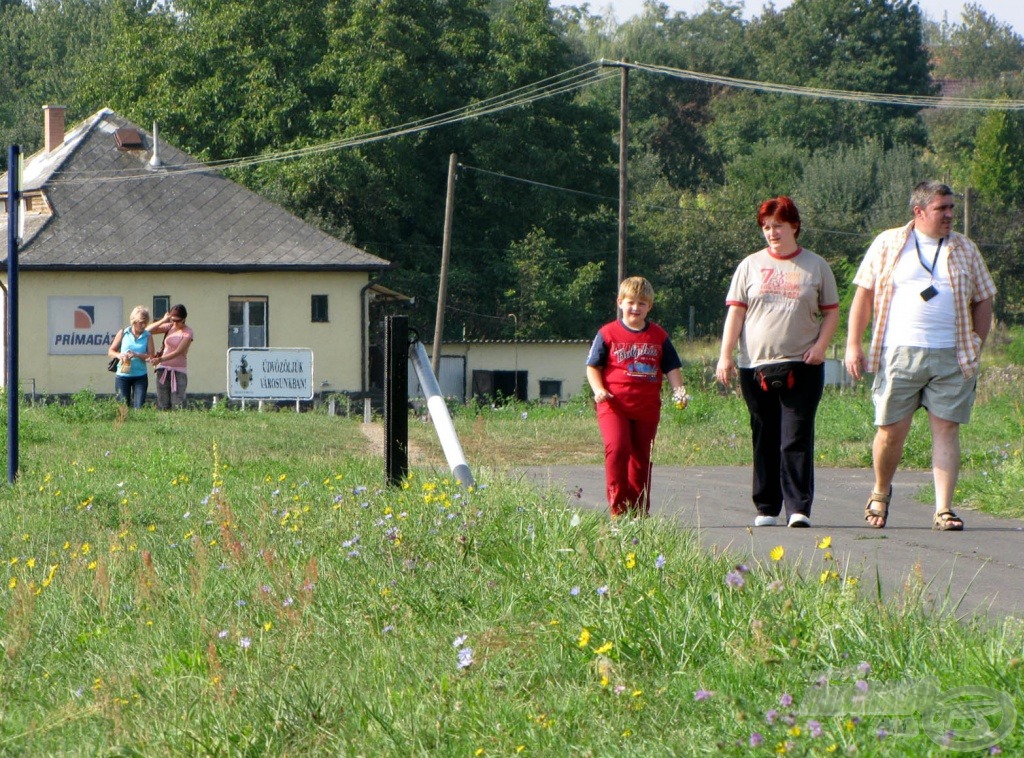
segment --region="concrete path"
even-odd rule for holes
[[[832,553],[839,565],[848,565],[851,575],[860,575],[863,591],[874,593],[877,570],[887,602],[897,595],[909,578],[917,577],[929,584],[926,595],[933,609],[954,609],[958,617],[981,613],[995,619],[1011,615],[1024,617],[1024,521],[996,518],[961,508],[955,508],[965,521],[965,531],[941,533],[930,530],[934,506],[915,499],[922,486],[931,482],[930,472],[898,472],[888,523],[883,530],[870,528],[863,519],[864,506],[874,478],[867,469],[816,469],[816,495],[809,530],[780,527],[752,528],[754,509],[750,499],[751,473],[749,468],[729,467],[674,468],[655,465],[651,514],[697,529],[702,546],[735,554],[738,561],[751,557],[767,562],[770,549],[781,544],[786,550],[786,562],[797,560],[820,571],[821,554],[815,555],[817,540],[830,535]],[[524,469],[529,480],[565,493],[569,503],[606,512],[603,468],[595,466],[549,466]]]

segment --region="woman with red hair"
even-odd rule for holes
[[[727,311],[716,377],[724,386],[738,373],[741,392],[749,410],[753,450],[753,502],[757,511],[754,526],[786,524],[791,527],[809,527],[814,491],[814,427],[816,411],[823,392],[825,352],[838,326],[838,296],[835,278],[826,260],[798,244],[801,223],[798,209],[789,197],[781,196],[763,202],[756,217],[767,244],[764,248],[747,256],[737,267],[726,299]],[[738,346],[738,360],[733,356]]]

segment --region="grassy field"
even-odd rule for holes
[[[480,487],[464,492],[443,471],[427,425],[412,423],[428,462],[399,487],[385,487],[381,458],[370,456],[358,421],[315,413],[214,411],[130,412],[83,395],[69,406],[24,408],[21,415],[21,476],[0,494],[4,528],[0,540],[0,755],[310,755],[858,755],[1021,754],[1024,740],[1011,721],[1021,711],[1024,626],[1014,618],[998,625],[922,613],[918,585],[911,580],[899,597],[872,603],[832,555],[825,536],[813,561],[794,565],[779,551],[763,564],[744,565],[699,551],[694,533],[653,520],[615,525],[502,474],[507,462],[525,463],[559,450],[596,462],[596,425],[587,407],[523,407],[456,414]],[[747,459],[743,413],[734,397],[699,396],[687,413],[666,420],[658,452],[660,463],[723,463],[725,441],[738,464]],[[823,411],[822,452],[840,463],[857,464],[861,398],[834,397]],[[994,492],[1019,462],[1019,403],[1014,439],[978,445]],[[981,403],[996,429],[1011,428],[1009,390]]]

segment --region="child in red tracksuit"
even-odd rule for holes
[[[605,444],[606,491],[612,517],[623,515],[643,516],[649,514],[651,481],[651,453],[660,418],[662,377],[667,375],[676,405],[684,407],[688,399],[681,375],[681,361],[665,329],[646,320],[655,299],[652,285],[642,277],[629,277],[621,283],[617,300],[622,318],[602,326],[595,338],[587,360],[587,379],[594,393],[599,427]]]

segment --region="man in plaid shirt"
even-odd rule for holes
[[[910,198],[913,219],[909,224],[882,232],[870,246],[853,281],[857,288],[850,311],[845,366],[856,381],[866,372],[876,372],[872,389],[877,429],[872,448],[875,484],[865,509],[865,519],[873,528],[885,527],[892,494],[892,484],[915,411],[923,406],[928,412],[932,441],[932,460],[936,499],[933,529],[960,532],[965,524],[951,509],[960,466],[959,424],[968,422],[974,401],[981,348],[990,330],[996,289],[990,273],[975,243],[951,229],[954,205],[953,190],[936,181],[918,183]],[[866,357],[860,340],[873,315],[873,332],[870,350]]]

